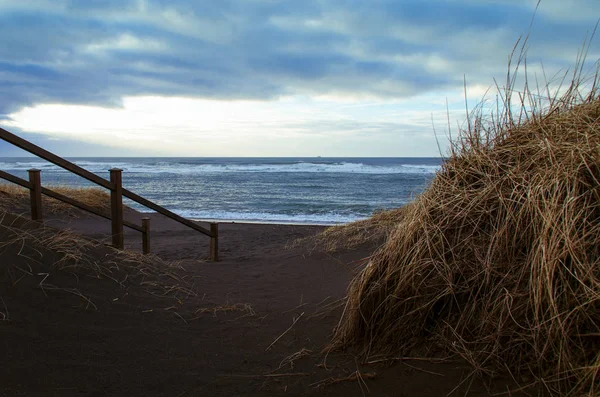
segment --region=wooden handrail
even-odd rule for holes
[[[114,186],[108,181],[50,152],[36,145],[17,136],[2,128],[0,128],[0,138],[20,148],[59,166],[92,182],[111,190],[114,190]]]
[[[111,220],[111,216],[101,211],[96,208],[49,189],[44,187],[41,188],[41,193],[45,195],[91,213],[106,219]],[[28,189],[31,189],[31,185],[29,181],[20,178],[6,172],[0,170],[0,178],[4,179]],[[129,221],[124,220],[123,225],[140,232],[144,232],[144,228]]]
[[[111,226],[112,242],[114,246],[120,249],[124,248],[123,212],[122,179],[122,170],[117,168],[113,168],[109,170],[110,172],[110,182],[116,187],[110,192],[111,208]]]
[[[138,195],[124,188],[122,190],[124,196],[134,201],[168,217],[182,224],[200,232],[210,237],[216,237],[210,231],[185,218],[182,217]]]
[[[29,181],[22,179],[4,171],[0,170],[0,178],[4,179],[21,186],[28,189],[31,189],[31,185]]]
[[[38,156],[86,179],[113,191],[115,189],[114,184],[80,167],[75,164],[52,153],[17,136],[0,127],[0,138],[20,148]],[[148,200],[124,188],[122,190],[123,196],[164,215],[176,221],[202,233],[210,237],[214,237],[210,231],[172,212],[167,209]]]
[[[29,180],[31,187],[29,190],[30,196],[31,210],[31,214],[32,220],[38,221],[42,221],[43,217],[42,204],[42,196],[41,175],[41,171],[38,169],[31,169],[27,171],[29,175]]]
[[[111,190],[111,215],[105,214],[95,208],[41,186],[40,177],[40,171],[35,169],[29,170],[30,182],[0,170],[0,177],[30,190],[32,218],[42,221],[41,193],[112,221],[113,246],[123,249],[123,234],[122,227],[126,226],[139,231],[143,233],[143,248],[145,253],[149,253],[149,218],[144,218],[142,227],[124,220],[122,215],[122,195],[140,204],[210,237],[210,260],[218,261],[218,224],[211,223],[210,230],[206,229],[195,223],[172,212],[161,206],[126,189],[121,186],[121,170],[117,169],[111,170],[111,180],[109,181],[97,175],[22,138],[0,127],[0,139],[1,139],[105,188]]]

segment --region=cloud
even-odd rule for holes
[[[78,105],[88,108],[105,108],[106,116],[128,124],[110,109],[129,109],[133,97],[194,98],[206,101],[228,101],[234,109],[237,103],[276,103],[282,98],[328,98],[329,102],[374,102],[381,106],[385,103],[427,97],[438,102],[430,94],[448,93],[455,101],[465,79],[480,92],[505,76],[509,54],[516,40],[527,31],[537,2],[532,0],[464,0],[406,1],[310,0],[294,2],[259,0],[238,1],[230,0],[189,2],[177,0],[12,1],[0,1],[0,119],[44,106]],[[600,8],[596,0],[586,0],[570,5],[561,0],[542,0],[531,32],[528,55],[532,65],[543,59],[548,76],[572,64],[588,29],[592,29]],[[600,56],[598,45],[593,42],[590,58]],[[48,133],[48,128],[36,127],[35,131]],[[410,136],[410,128],[398,128]],[[318,125],[311,124],[312,131],[319,131]],[[360,126],[364,120],[354,120]]]
[[[12,120],[6,122],[7,127],[25,131],[44,132],[46,136],[68,141],[76,139],[89,144],[126,149],[132,153],[136,152],[167,156],[268,156],[274,153],[287,156],[311,156],[323,154],[341,156],[398,155],[398,148],[411,146],[412,155],[430,156],[439,154],[432,131],[432,121],[442,126],[447,122],[445,110],[434,115],[428,110],[421,109],[428,98],[402,104],[397,101],[345,104],[335,101],[290,97],[268,102],[253,100],[212,100],[177,97],[125,97],[121,108],[75,105],[41,105],[25,108],[12,115]],[[377,150],[367,147],[366,142]]]
[[[533,8],[506,1],[481,3],[434,1],[425,7],[421,1],[346,1],[271,2],[267,1],[201,1],[193,5],[182,1],[138,1],[126,2],[104,1],[76,2],[3,2],[0,6],[0,72],[4,94],[19,92],[10,99],[3,95],[0,113],[44,101],[117,104],[123,96],[146,94],[228,98],[271,98],[298,92],[317,94],[336,92],[401,97],[459,82],[464,74],[476,69],[476,84],[505,66],[506,56],[516,38],[526,30]],[[563,9],[560,2],[543,2],[541,9],[549,16],[537,30],[542,37],[548,30],[570,30],[579,19],[555,19]],[[492,73],[482,73],[481,69],[490,69]],[[571,34],[562,36],[573,40]]]

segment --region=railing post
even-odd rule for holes
[[[211,223],[210,226],[210,231],[212,235],[211,237],[210,244],[210,260],[215,262],[218,261],[218,223]]]
[[[43,218],[42,209],[41,186],[41,170],[37,169],[28,169],[30,185],[30,196],[31,216],[32,220],[37,221],[41,221]]]
[[[149,254],[150,252],[150,218],[146,217],[142,219],[142,229],[143,227],[142,236],[142,242],[143,254]]]
[[[124,248],[123,219],[122,187],[122,169],[114,168],[109,170],[110,172],[110,181],[115,186],[111,190],[111,221],[112,243],[115,248],[122,249]]]

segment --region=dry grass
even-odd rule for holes
[[[2,311],[0,311],[0,321],[10,321],[10,314],[5,302],[4,303],[4,299],[0,296],[0,300],[2,304]]]
[[[364,396],[369,392],[368,386],[365,381],[365,379],[373,379],[377,377],[377,374],[373,372],[371,373],[361,373],[358,369],[356,371],[344,377],[334,378],[336,377],[330,377],[310,385],[311,387],[320,388],[344,382],[358,382],[358,383]]]
[[[77,188],[65,186],[47,186],[51,190],[79,201],[106,213],[110,213],[110,196],[107,190],[100,188]],[[29,190],[13,184],[0,184],[0,211],[18,212],[20,213],[29,211]],[[63,214],[74,217],[79,216],[82,211],[70,205],[46,196],[42,195],[43,212],[51,214]]]
[[[309,356],[313,353],[310,349],[303,348],[302,349],[286,357],[280,362],[279,366],[275,371],[279,371],[282,367],[286,367],[289,365],[291,370],[293,370],[295,366],[296,361]]]
[[[195,294],[189,287],[184,271],[177,262],[166,262],[156,256],[127,251],[121,251],[105,245],[98,241],[86,238],[71,231],[50,228],[16,215],[0,212],[0,257],[14,255],[23,259],[3,264],[4,270],[12,275],[13,284],[17,283],[21,277],[42,271],[46,274],[57,272],[67,272],[99,278],[109,279],[125,287],[132,284],[140,285],[150,294],[161,297],[168,296],[180,301]]]
[[[516,69],[507,76],[507,88],[499,90],[498,110],[488,116],[480,106],[469,117],[468,124],[455,142],[449,159],[443,166],[430,188],[404,209],[401,219],[387,241],[371,258],[369,263],[352,282],[343,316],[335,332],[332,349],[360,344],[367,358],[376,353],[393,355],[410,353],[415,347],[434,343],[470,362],[479,373],[508,372],[519,381],[533,377],[541,388],[556,395],[600,395],[600,98],[596,83],[597,74],[587,81],[583,79],[581,58],[575,66],[573,77],[557,94],[549,95],[549,84],[532,92],[527,82],[521,93],[514,90],[515,74],[524,64],[523,49]]]
[[[252,307],[249,303],[238,303],[234,304],[228,304],[220,305],[212,307],[208,307],[200,308],[195,311],[195,314],[204,314],[209,313],[215,316],[219,313],[223,313],[240,312],[245,313],[246,316],[255,316],[256,314]],[[193,318],[195,319],[199,317]]]
[[[402,218],[404,209],[402,208],[377,212],[370,218],[343,225],[338,225],[330,227],[317,235],[297,240],[293,242],[292,246],[297,246],[301,244],[312,245],[314,249],[321,251],[330,253],[344,250],[353,249],[366,244],[379,244],[385,241],[388,236],[395,228]]]
[[[266,351],[267,351],[273,347],[284,335],[286,335],[303,316],[305,312],[303,312],[298,316],[293,318],[293,320],[292,324],[269,345],[265,350]]]

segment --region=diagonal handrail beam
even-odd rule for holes
[[[108,214],[101,211],[94,207],[81,202],[47,188],[41,186],[41,193],[52,198],[66,203],[106,219],[111,220],[111,216]],[[28,189],[32,189],[31,183],[24,179],[22,179],[4,171],[0,170],[0,178],[16,184]],[[144,228],[126,220],[123,220],[123,224],[128,227],[143,233],[145,231]]]
[[[151,201],[144,198],[124,188],[122,190],[122,195],[134,201],[168,217],[182,224],[200,232],[210,237],[216,237],[213,233],[191,221],[176,214],[159,205],[156,204]]]
[[[17,136],[2,128],[0,128],[0,138],[22,149],[46,160],[54,164],[78,175],[92,182],[110,190],[114,190],[114,184],[73,163],[58,156],[40,147]]]
[[[48,161],[88,180],[112,191],[115,190],[115,185],[109,181],[102,178],[79,166],[44,149],[0,127],[0,139],[4,140],[22,149]],[[193,222],[174,213],[165,208],[150,201],[128,190],[123,188],[122,191],[123,196],[166,216],[182,224],[213,238],[215,237],[214,233]]]

